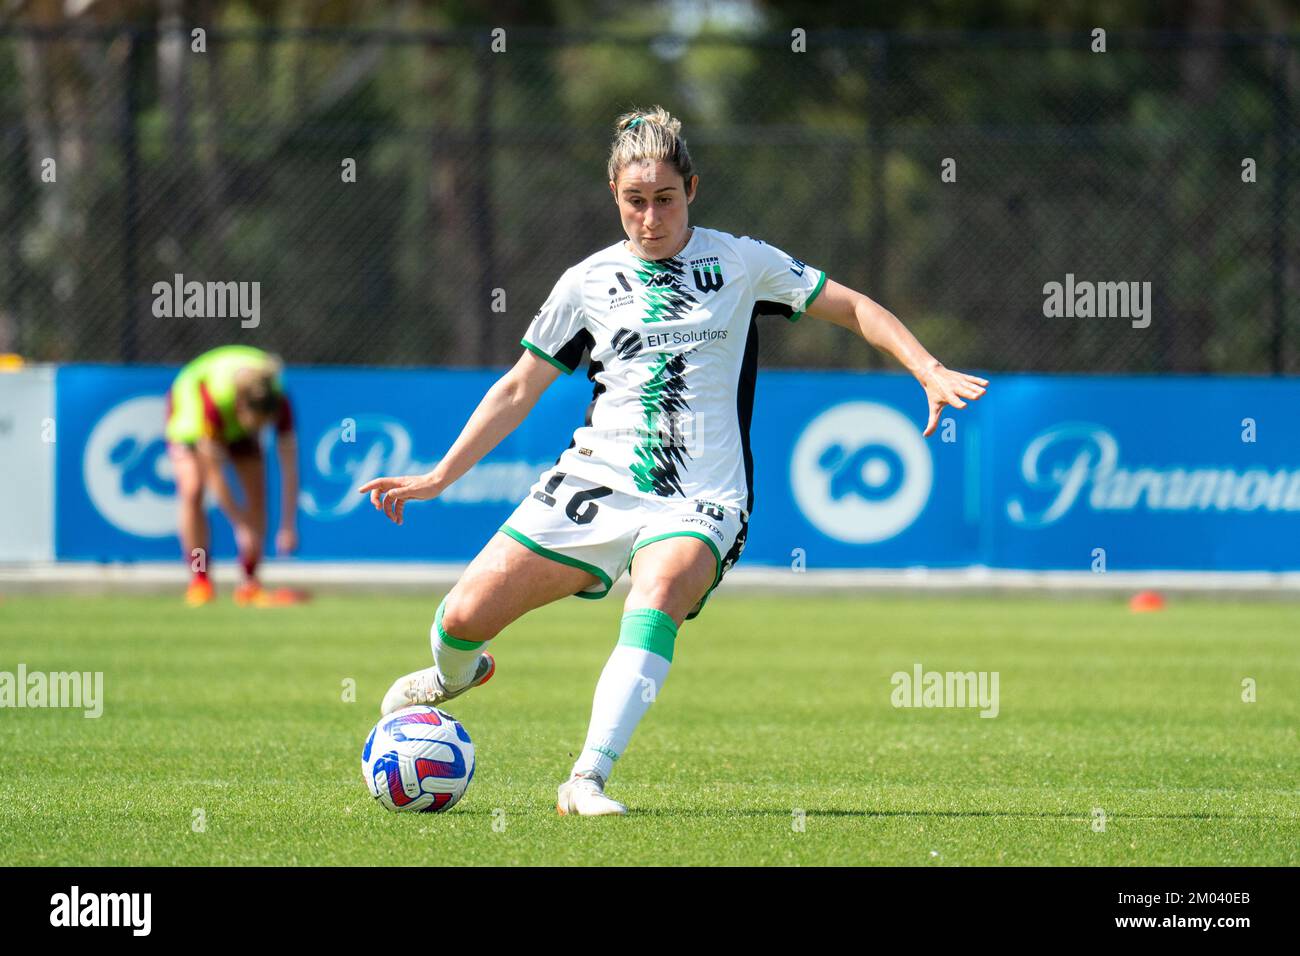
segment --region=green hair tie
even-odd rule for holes
[[[625,129],[630,130],[643,121],[643,117],[638,117],[630,122]]]

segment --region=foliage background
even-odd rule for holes
[[[603,174],[613,117],[630,106],[660,103],[679,115],[703,179],[692,222],[765,239],[891,307],[947,364],[997,370],[1287,372],[1300,370],[1300,290],[1296,112],[1300,79],[1296,8],[1280,3],[1033,4],[1019,0],[877,4],[768,2],[594,3],[212,2],[12,3],[0,22],[0,349],[38,360],[173,363],[227,340],[269,347],[296,364],[480,365],[512,362],[520,334],[564,268],[623,236]],[[237,320],[154,318],[152,285],[181,272],[187,280],[260,281],[262,326],[242,331]],[[1133,330],[1126,319],[1044,319],[1043,284],[1065,278],[1153,283],[1153,325]],[[883,360],[836,327],[772,322],[763,327],[761,356],[769,366],[869,367]],[[1107,29],[1107,53],[1090,51],[1092,29]],[[806,30],[807,53],[791,52],[791,30]],[[943,159],[957,160],[957,182],[940,181]],[[41,182],[44,158],[56,159],[57,182]],[[357,160],[357,182],[342,182],[343,159]],[[206,30],[206,52],[190,50],[194,27]],[[1257,182],[1241,181],[1245,157],[1257,161]],[[505,52],[490,49],[496,27],[505,29]],[[504,290],[505,311],[493,311],[494,290]]]

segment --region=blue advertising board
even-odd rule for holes
[[[1251,570],[1279,571],[1300,569],[1300,426],[1291,410],[1300,395],[1300,380],[1199,377],[1117,378],[1094,376],[1004,376],[999,384],[992,428],[980,454],[987,473],[983,506],[985,563],[998,567],[1087,569],[1093,550],[1104,549],[1108,569]]]
[[[1300,382],[1283,379],[997,375],[985,399],[960,412],[947,410],[937,433],[923,440],[926,407],[921,389],[904,374],[770,371],[759,376],[751,437],[755,467],[755,504],[743,563],[828,568],[929,566],[1088,570],[1102,549],[1108,569],[1300,570],[1300,428],[1287,412],[1300,396]],[[294,368],[285,373],[299,433],[301,551],[302,559],[464,561],[470,559],[566,446],[590,399],[590,383],[581,375],[560,378],[513,434],[435,502],[410,506],[401,528],[380,517],[354,489],[373,476],[425,472],[443,455],[499,372],[487,370]],[[174,490],[162,436],[165,394],[176,368],[62,367],[57,376],[56,553],[63,560],[178,559]],[[213,520],[215,556],[232,555],[235,543],[225,520]],[[272,504],[278,470],[268,454]]]

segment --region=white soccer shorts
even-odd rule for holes
[[[559,562],[588,571],[600,580],[575,596],[590,599],[603,598],[630,565],[637,550],[653,542],[676,536],[692,536],[707,542],[718,564],[713,585],[687,617],[687,621],[697,616],[714,589],[743,552],[748,518],[738,509],[703,500],[646,498],[618,491],[552,468],[542,473],[526,497],[499,530],[536,553]]]

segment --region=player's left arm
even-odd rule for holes
[[[973,375],[949,369],[930,354],[896,316],[865,295],[827,278],[824,287],[808,306],[806,315],[852,330],[878,349],[894,357],[916,378],[925,391],[929,405],[929,419],[924,434],[927,438],[936,429],[941,409],[947,404],[959,409],[967,406],[964,399],[977,400],[984,394],[989,382]]]
[[[277,553],[283,555],[296,551],[298,546],[297,515],[299,496],[298,448],[289,399],[285,396],[277,425],[276,440],[277,455],[280,467],[281,489],[280,527],[276,536]]]

